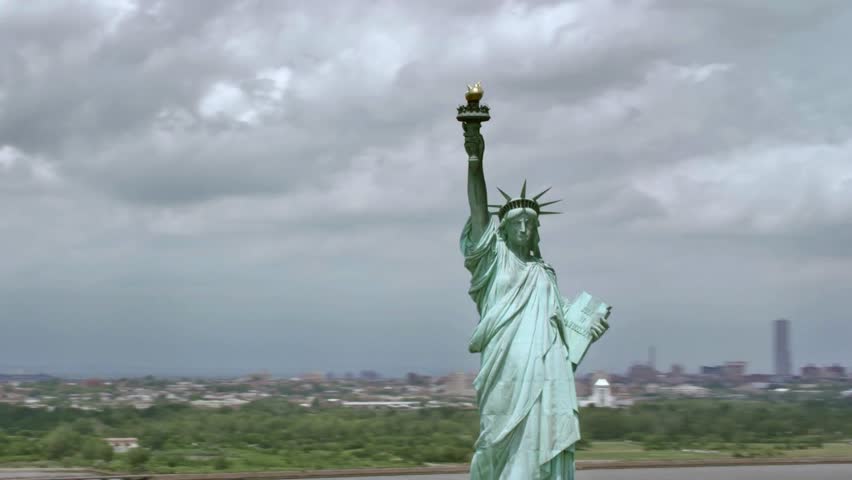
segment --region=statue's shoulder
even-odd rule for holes
[[[538,261],[544,269],[555,276],[556,274],[554,267],[542,259],[538,259]]]

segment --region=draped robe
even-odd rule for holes
[[[494,216],[477,242],[471,241],[471,219],[465,224],[460,241],[465,266],[472,275],[469,293],[476,305],[481,318],[469,342],[469,352],[481,354],[480,370],[474,382],[480,414],[480,431],[471,465],[471,480],[570,480],[574,478],[574,443],[580,439],[577,402],[572,364],[568,357],[568,349],[562,319],[568,301],[560,296],[553,268],[539,259],[525,262],[512,252],[498,234],[499,220]]]

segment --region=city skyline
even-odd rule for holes
[[[465,370],[461,368],[450,367],[439,371],[424,369],[402,370],[390,368],[383,371],[381,367],[337,369],[319,370],[311,367],[292,370],[272,368],[268,366],[259,366],[244,368],[217,369],[213,368],[182,369],[178,368],[150,369],[143,367],[120,370],[109,370],[97,365],[91,366],[87,369],[59,368],[47,365],[35,366],[9,365],[0,363],[0,374],[44,374],[77,378],[102,376],[111,378],[130,377],[139,377],[149,375],[168,377],[179,377],[194,376],[214,378],[228,378],[261,372],[270,373],[280,377],[296,377],[308,373],[320,373],[338,376],[351,375],[357,377],[364,372],[373,372],[389,378],[400,378],[411,373],[431,375],[445,375]],[[749,374],[766,374],[780,381],[800,376],[800,372],[808,368],[833,367],[839,366],[852,369],[852,360],[845,362],[841,360],[821,363],[807,360],[798,365],[792,362],[791,333],[791,320],[784,318],[771,321],[772,354],[772,369],[764,371],[755,370],[753,360],[744,360],[746,355],[736,356],[694,365],[675,360],[663,365],[657,365],[657,346],[652,344],[647,347],[647,357],[645,361],[638,360],[630,361],[620,369],[611,369],[608,373],[629,374],[630,368],[646,365],[658,372],[665,373],[673,369],[681,369],[684,374],[700,374],[704,368],[718,368],[727,363],[744,362]],[[597,366],[587,367],[581,365],[578,374],[586,374],[592,371],[602,371]],[[475,367],[468,366],[466,372],[476,371]]]
[[[0,375],[45,374],[71,378],[100,377],[114,378],[127,377],[139,377],[149,375],[178,378],[192,376],[215,378],[226,378],[262,373],[275,375],[279,377],[298,377],[305,374],[331,376],[339,378],[346,377],[363,378],[366,373],[386,378],[401,378],[412,373],[443,376],[462,371],[458,369],[450,369],[445,371],[413,370],[402,373],[396,370],[385,371],[369,369],[329,370],[304,369],[296,371],[277,370],[268,368],[238,369],[229,372],[201,369],[194,372],[175,369],[158,371],[130,370],[124,372],[104,370],[101,366],[89,371],[55,370],[50,367],[34,368],[5,366],[0,363]],[[783,381],[802,376],[806,369],[835,367],[852,368],[849,364],[838,362],[821,365],[807,361],[796,367],[791,360],[792,352],[790,348],[790,329],[791,321],[787,319],[772,320],[773,371],[757,371],[747,368],[750,362],[731,359],[720,359],[705,365],[697,365],[694,369],[686,368],[684,363],[676,361],[664,366],[656,365],[656,346],[648,346],[648,359],[644,362],[636,361],[629,364],[619,371],[613,370],[608,373],[629,375],[632,368],[645,365],[660,373],[672,373],[691,375],[701,374],[704,369],[723,369],[724,365],[741,364],[744,373],[772,376],[776,380]],[[577,369],[579,374],[587,374],[591,371],[602,371],[598,368],[581,368]]]

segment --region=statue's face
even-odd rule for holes
[[[532,248],[532,243],[537,225],[537,219],[535,214],[524,211],[507,218],[505,225],[506,241],[512,248],[527,249]]]

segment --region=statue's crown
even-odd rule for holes
[[[508,202],[502,205],[488,205],[488,207],[497,208],[497,211],[492,213],[496,214],[501,221],[509,211],[520,208],[527,208],[533,210],[538,215],[558,214],[562,212],[542,211],[541,207],[553,204],[562,200],[551,201],[538,204],[537,200],[550,190],[551,186],[531,198],[526,198],[526,179],[521,190],[520,197],[513,198],[498,187],[498,190]]]

